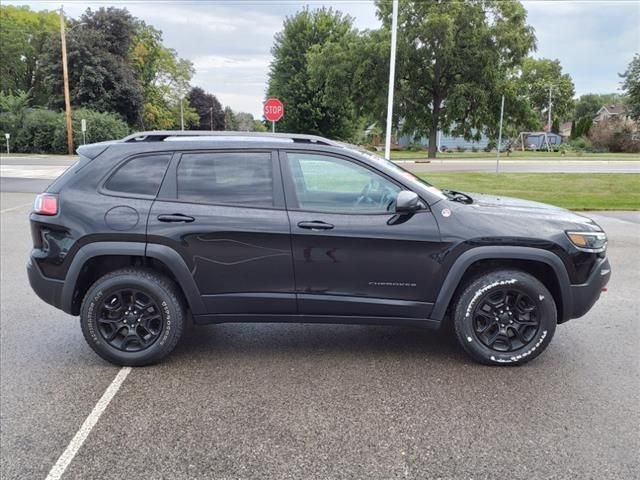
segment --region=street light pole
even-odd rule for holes
[[[548,111],[548,127],[547,132],[551,132],[552,119],[551,121],[552,114],[551,116],[552,104],[552,92],[553,84],[549,84],[549,90]]]
[[[497,173],[499,173],[499,165],[500,153],[502,138],[503,117],[504,111],[504,107],[505,99],[504,95],[502,96],[501,107],[500,119],[499,128],[499,135],[497,149],[496,172]]]
[[[183,102],[184,96],[180,96],[180,116],[181,126],[181,130],[184,131],[184,115]]]
[[[70,101],[69,86],[68,76],[67,55],[66,47],[65,26],[63,9],[61,6],[60,13],[61,48],[62,52],[63,80],[64,89],[65,105],[66,118],[67,140],[68,152],[71,156],[74,152],[72,124]]]
[[[392,125],[393,104],[395,77],[396,49],[397,41],[398,2],[398,0],[393,0],[392,15],[392,28],[389,77],[388,94],[388,100],[386,126],[385,153],[385,157],[388,161],[390,158],[391,134]]]

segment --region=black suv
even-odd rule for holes
[[[37,197],[30,219],[34,247],[27,268],[32,289],[45,301],[80,319],[83,333],[90,346],[107,361],[122,365],[144,365],[160,360],[174,348],[186,322],[205,323],[262,321],[408,325],[422,327],[452,326],[463,349],[480,362],[488,364],[521,364],[539,355],[551,341],[557,324],[586,314],[610,278],[606,235],[594,221],[561,208],[523,200],[439,190],[393,163],[348,145],[309,135],[238,134],[203,132],[144,132],[116,141],[79,147],[80,160]]]

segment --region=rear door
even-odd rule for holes
[[[299,312],[304,314],[422,318],[428,318],[434,301],[439,264],[434,260],[441,246],[438,226],[432,214],[426,207],[421,211],[405,215],[395,215],[395,199],[403,187],[381,173],[354,159],[319,152],[299,151],[283,152],[283,170],[286,196],[292,231],[292,243]]]
[[[264,150],[216,151],[179,152],[174,158],[157,200],[153,205],[148,224],[148,242],[168,244],[179,253],[188,265],[209,313],[213,314],[280,313],[296,313],[296,308],[291,251],[289,220],[285,209],[282,182],[276,153]]]

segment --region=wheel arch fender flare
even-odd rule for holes
[[[572,296],[569,277],[566,269],[561,259],[556,255],[549,251],[531,247],[505,246],[485,246],[476,247],[461,254],[455,261],[447,274],[438,294],[431,316],[435,320],[442,321],[453,296],[469,267],[479,260],[523,260],[542,263],[551,268],[555,275],[559,288],[561,298],[557,300],[562,303],[564,316],[569,314],[568,309],[572,304]],[[558,319],[559,322],[564,319]]]
[[[76,252],[67,272],[61,294],[61,309],[67,313],[72,314],[74,296],[79,276],[86,262],[95,257],[102,256],[125,256],[148,257],[161,261],[172,273],[177,280],[188,304],[193,314],[206,314],[205,307],[194,279],[185,262],[176,251],[165,245],[149,244],[142,242],[116,242],[106,241],[104,242],[93,242],[83,246]]]

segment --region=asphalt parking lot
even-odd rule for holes
[[[98,478],[120,479],[343,478],[543,479],[559,478],[630,479],[640,477],[640,296],[640,213],[614,212],[591,215],[608,231],[613,276],[608,291],[588,315],[559,327],[548,351],[531,363],[519,368],[491,368],[472,363],[448,336],[427,331],[389,327],[253,324],[207,326],[189,330],[174,353],[161,365],[131,370],[63,474],[63,479]],[[27,215],[34,195],[2,192],[0,199],[1,222],[0,363],[1,479],[45,479],[120,369],[100,360],[84,342],[77,320],[41,302],[29,289],[24,266],[31,243]]]

